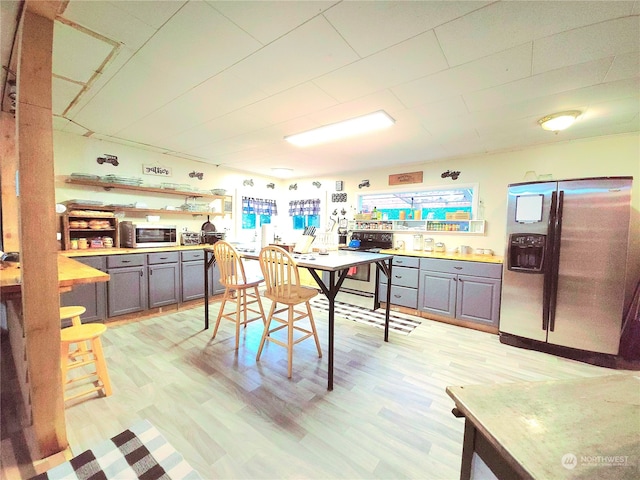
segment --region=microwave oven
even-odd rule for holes
[[[159,247],[178,246],[177,226],[173,225],[162,225],[151,223],[135,223],[128,221],[124,221],[120,223],[120,243],[122,247],[131,248]]]

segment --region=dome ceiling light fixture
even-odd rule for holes
[[[556,133],[569,127],[570,127],[581,114],[583,112],[576,110],[569,110],[548,115],[538,120],[538,124],[545,130],[556,132]]]

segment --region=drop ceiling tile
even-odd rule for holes
[[[637,17],[626,17],[557,34],[534,41],[533,58],[533,70],[534,74],[540,73],[565,66],[586,62],[627,52],[634,52],[637,59],[640,48],[640,24]],[[608,40],[603,42],[604,37]]]
[[[118,6],[117,3],[139,5],[147,2],[121,2],[87,1],[70,1],[64,13],[64,18],[114,41],[129,46],[127,47],[138,49],[149,37],[155,33],[156,29],[139,18],[131,15]],[[153,2],[157,4],[165,2]]]
[[[108,3],[136,18],[142,22],[158,30],[163,25],[179,10],[187,3],[186,1],[172,0],[156,1],[125,1],[117,0]]]
[[[461,96],[457,96],[455,97],[449,97],[444,100],[423,104],[412,109],[424,122],[440,122],[464,115],[468,115],[468,110]]]
[[[189,79],[189,83],[194,86],[227,68],[260,48],[260,44],[205,2],[190,2],[181,9],[141,48],[136,57],[161,71],[172,71],[176,75]]]
[[[437,26],[455,19],[483,6],[490,2],[422,2],[375,1],[374,2],[343,2],[326,11],[324,15],[361,57],[365,57],[411,38],[432,29]]]
[[[548,72],[512,82],[508,84],[475,92],[464,94],[464,99],[470,111],[473,112],[478,110],[494,108],[501,105],[505,105],[572,90],[600,83],[611,65],[611,59],[601,59]]]
[[[611,68],[606,76],[606,81],[610,82],[623,79],[636,78],[640,77],[640,56],[638,51],[621,55],[616,55],[613,61]]]
[[[52,71],[56,74],[74,81],[87,83],[112,51],[114,46],[87,33],[60,22],[54,22],[54,34]]]
[[[173,135],[177,135],[194,127],[205,123],[263,99],[266,95],[258,89],[254,80],[241,79],[228,72],[223,72],[192,89],[150,114],[127,126],[117,133],[122,136],[131,136],[147,142],[162,141]]]
[[[314,112],[299,120],[310,123],[305,127],[297,129],[301,131],[306,129],[339,121],[374,112],[379,110],[383,110],[391,116],[395,118],[397,112],[401,112],[407,108],[388,90],[383,90],[347,102],[341,103],[329,108]]]
[[[293,2],[271,1],[207,1],[209,4],[261,43],[265,45],[284,35],[330,7],[337,2],[317,1],[301,1]]]
[[[202,124],[163,139],[160,143],[171,149],[182,151],[193,151],[197,148],[215,143],[222,140],[229,139],[242,134],[266,127],[264,120],[250,115],[242,111],[236,111],[214,119]]]
[[[509,1],[494,3],[467,15],[440,26],[436,28],[436,34],[441,43],[444,53],[451,66],[462,64],[505,49],[574,28],[581,27],[630,14],[634,2],[569,2]]]
[[[83,85],[53,76],[52,81],[52,111],[54,115],[61,115],[82,90]]]
[[[243,109],[247,114],[256,116],[261,118],[270,124],[278,123],[306,115],[317,110],[321,110],[336,105],[336,100],[331,97],[317,86],[313,83],[307,82],[264,99],[246,107]]]
[[[334,97],[343,102],[357,98],[390,87],[446,69],[447,65],[433,32],[430,31],[339,69],[314,80],[317,85]]]
[[[323,17],[316,17],[292,32],[282,37],[230,68],[232,72],[240,77],[249,78],[259,78],[261,82],[261,88],[270,93],[274,94],[332,71],[356,60],[357,56],[353,51],[327,22]]]
[[[183,79],[173,76],[173,72],[165,72],[161,74],[142,62],[132,60],[125,65],[94,97],[83,109],[74,116],[74,120],[91,130],[101,132],[107,135],[111,135],[161,107],[181,94],[185,88],[181,83]]]
[[[466,92],[471,92],[491,87],[503,88],[498,86],[526,77],[530,74],[531,56],[531,45],[522,45],[517,47],[453,68],[401,85],[391,88],[392,92],[408,107],[413,107],[421,104],[439,101],[445,98],[457,96]]]

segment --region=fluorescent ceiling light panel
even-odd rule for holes
[[[303,147],[336,140],[369,132],[386,128],[392,126],[396,121],[385,112],[381,110],[373,113],[336,123],[327,125],[301,133],[284,137],[285,140],[297,146]]]

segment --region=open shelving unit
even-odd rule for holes
[[[139,193],[168,195],[187,198],[199,198],[212,201],[218,200],[220,203],[220,207],[217,212],[184,210],[155,209],[114,206],[115,213],[122,212],[134,216],[138,215],[161,214],[185,215],[196,216],[208,215],[213,217],[220,216],[231,215],[232,211],[232,197],[229,195],[216,195],[197,191],[181,190],[140,186],[116,183],[109,183],[96,180],[79,179],[70,177],[65,180],[65,183],[77,185],[96,187],[102,188],[108,191],[113,189],[134,191]]]

